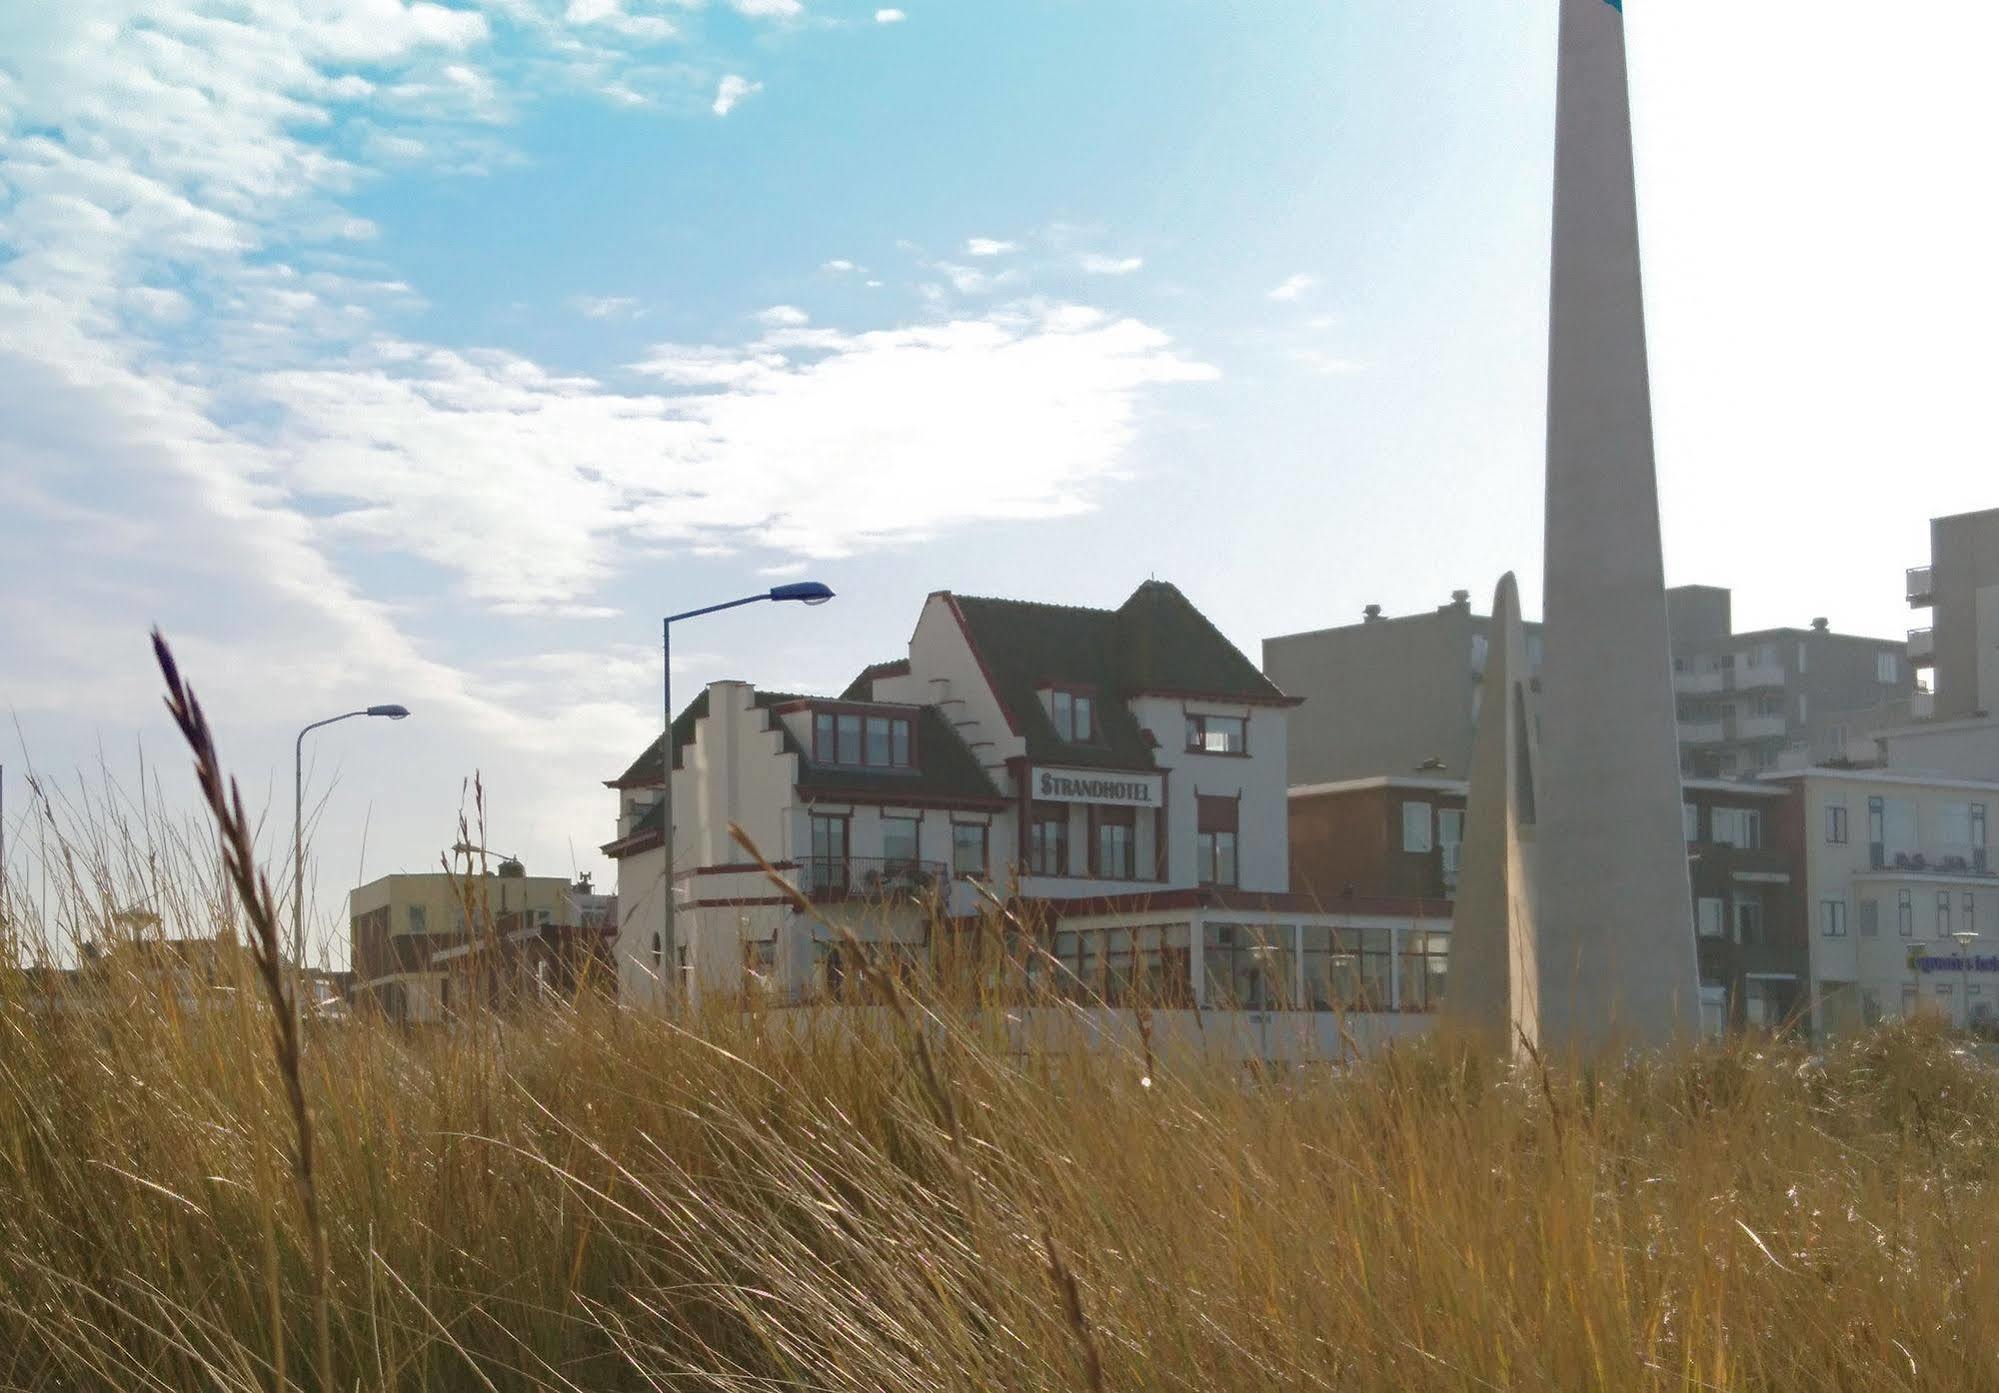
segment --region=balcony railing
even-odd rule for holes
[[[1779,738],[1785,735],[1787,729],[1786,718],[1780,714],[1759,714],[1735,717],[1730,723],[1732,738],[1738,740],[1758,740]]]
[[[1870,865],[1873,870],[1892,870],[1931,874],[1993,876],[1989,851],[1982,847],[1947,852],[1896,850],[1891,851],[1883,843],[1869,843]]]
[[[1697,672],[1679,671],[1674,674],[1674,684],[1676,692],[1687,695],[1712,695],[1722,693],[1726,688],[1725,674],[1720,671]]]
[[[892,901],[919,898],[948,888],[950,877],[945,863],[905,858],[819,857],[805,859],[799,867],[799,887],[816,900],[864,899],[871,901]]]
[[[1678,725],[1678,736],[1680,743],[1688,745],[1719,744],[1727,739],[1724,723],[1718,720],[1712,721],[1681,721]]]
[[[1782,687],[1786,684],[1785,670],[1781,664],[1769,663],[1738,664],[1732,671],[1732,689],[1742,691]]]
[[[1933,666],[1935,661],[1935,637],[1933,628],[1923,628],[1908,630],[1908,656],[1912,665],[1920,667]]]
[[[1929,607],[1934,601],[1934,583],[1933,568],[1928,566],[1907,569],[1907,600],[1913,608]]]

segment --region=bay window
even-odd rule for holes
[[[813,760],[819,764],[874,769],[907,769],[913,767],[913,732],[910,718],[902,715],[820,710],[813,714]]]

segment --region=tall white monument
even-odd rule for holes
[[[1618,0],[1561,0],[1549,378],[1538,904],[1542,1046],[1588,1053],[1620,1045],[1655,1045],[1696,1034],[1699,1025],[1698,978],[1685,847],[1646,351],[1623,15]]]

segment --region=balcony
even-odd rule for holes
[[[1674,674],[1674,685],[1676,693],[1687,695],[1715,695],[1725,691],[1725,674],[1719,671],[1701,672],[1679,671]]]
[[[1908,656],[1911,664],[1916,667],[1931,667],[1935,665],[1935,637],[1933,628],[1924,628],[1908,630]]]
[[[1781,664],[1763,663],[1759,664],[1740,664],[1732,670],[1732,689],[1743,691],[1785,687],[1787,674]]]
[[[945,863],[905,858],[814,857],[799,864],[798,885],[814,901],[860,900],[875,903],[907,902],[942,892],[949,888],[950,876]]]
[[[1786,717],[1781,714],[1763,714],[1734,717],[1730,723],[1730,738],[1741,741],[1776,739],[1782,738],[1787,732]]]
[[[1904,874],[1984,880],[1999,878],[1991,868],[1990,853],[1986,848],[1967,848],[1946,852],[1928,851],[1890,850],[1880,843],[1872,843],[1869,848],[1870,869],[1874,872],[1891,875]]]
[[[1718,720],[1710,721],[1680,721],[1678,727],[1678,737],[1681,744],[1690,745],[1721,744],[1727,739],[1724,723]]]
[[[1934,604],[1934,575],[1932,566],[1908,568],[1907,575],[1907,598],[1911,608],[1924,608]]]

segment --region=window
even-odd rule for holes
[[[1972,849],[1973,868],[1981,872],[1987,870],[1987,805],[1982,803],[1970,804],[1970,842]]]
[[[1738,943],[1748,946],[1760,945],[1763,941],[1764,906],[1761,894],[1752,893],[1737,893],[1734,902],[1735,936]]]
[[[1861,991],[1861,1010],[1863,1026],[1870,1028],[1880,1024],[1883,1017],[1879,989],[1864,986]]]
[[[989,828],[983,824],[955,823],[952,827],[952,871],[955,876],[984,878],[987,874],[989,865]]]
[[[1716,1039],[1723,1037],[1727,1027],[1728,994],[1725,986],[1704,980],[1699,989],[1702,1034],[1707,1038]]]
[[[1946,890],[1936,892],[1936,937],[1941,938],[1949,936],[1952,931],[1952,893]]]
[[[1913,898],[1912,891],[1904,889],[1897,892],[1898,935],[1903,938],[1913,938]]]
[[[1892,684],[1899,681],[1900,673],[1900,662],[1897,654],[1890,652],[1882,652],[1877,655],[1877,676],[1879,681],[1885,684]]]
[[[1683,836],[1686,843],[1695,845],[1700,839],[1700,819],[1698,806],[1690,802],[1683,802]]]
[[[1066,805],[1036,803],[1030,811],[1029,868],[1032,874],[1046,876],[1067,876],[1068,871],[1069,810]]]
[[[1941,805],[1937,810],[1936,840],[1942,849],[1954,849],[1961,846],[1970,846],[1971,832],[1970,804],[1951,804]]]
[[[1401,806],[1403,833],[1403,850],[1410,853],[1428,853],[1434,849],[1432,814],[1432,805],[1426,802],[1404,801]]]
[[[1390,928],[1334,928],[1307,925],[1302,928],[1302,960],[1305,980],[1303,1004],[1315,1011],[1387,1012],[1393,1006],[1394,947]],[[1433,936],[1448,944],[1447,935]]]
[[[1859,935],[1864,938],[1878,938],[1880,923],[1880,902],[1873,898],[1864,898],[1859,903]]]
[[[1203,965],[1209,1006],[1225,1005],[1247,1010],[1268,1010],[1295,1007],[1299,998],[1293,982],[1296,962],[1295,927],[1287,925],[1234,925],[1209,923],[1204,930]]]
[[[813,721],[814,758],[817,763],[866,768],[912,768],[912,727],[908,717],[877,714],[817,711]]]
[[[1797,698],[1798,714],[1797,718],[1800,724],[1807,723],[1809,719],[1808,712],[1808,698],[1806,694],[1800,693]]]
[[[1439,843],[1442,853],[1444,883],[1448,888],[1456,885],[1460,868],[1465,812],[1458,809],[1442,809],[1438,814]]]
[[[920,819],[912,817],[885,816],[881,819],[884,871],[888,876],[907,876],[920,870]]]
[[[1136,879],[1136,808],[1103,807],[1092,809],[1092,818],[1095,824],[1093,873],[1102,878],[1121,880]]]
[[[1239,803],[1235,798],[1198,795],[1197,800],[1197,866],[1199,883],[1206,885],[1233,886],[1238,885],[1238,829]]]
[[[1712,839],[1715,844],[1753,850],[1760,846],[1760,812],[1750,809],[1716,807],[1711,813]]]
[[[1825,809],[1825,830],[1827,844],[1845,844],[1848,840],[1847,810],[1843,804],[1828,804]]]
[[[1247,721],[1245,717],[1190,714],[1186,718],[1187,748],[1189,752],[1238,755],[1246,754]]]
[[[406,908],[408,932],[414,935],[424,935],[427,931],[426,906],[412,904]]]
[[[808,868],[807,889],[817,891],[844,891],[848,883],[848,820],[844,817],[814,815],[811,819],[811,860]]]
[[[1809,670],[1809,650],[1806,642],[1800,641],[1797,646],[1797,670],[1800,675],[1808,674]]]
[[[1059,738],[1069,742],[1086,743],[1095,739],[1094,700],[1090,694],[1056,687],[1050,691],[1049,712]]]
[[[1697,901],[1697,930],[1700,937],[1718,939],[1725,936],[1725,913],[1724,902],[1719,898],[1704,897]]]
[[[1912,1018],[1917,1009],[1918,1001],[1918,986],[1913,982],[1904,982],[1901,991],[1901,1014],[1904,1019]]]
[[[1827,899],[1821,901],[1820,912],[1821,935],[1830,938],[1844,938],[1847,934],[1847,905],[1843,899]]]
[[[1875,796],[1868,799],[1868,829],[1871,867],[1879,869],[1885,865],[1885,799]]]

